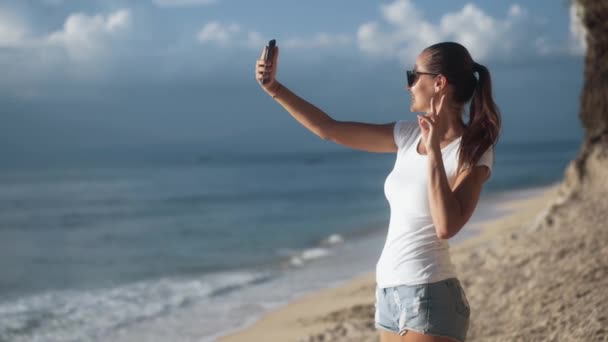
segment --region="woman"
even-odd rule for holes
[[[298,122],[323,139],[356,149],[372,152],[397,153],[396,162],[384,185],[385,194],[389,203],[391,213],[386,241],[376,267],[376,299],[375,326],[380,332],[381,341],[465,341],[470,319],[470,306],[450,260],[448,239],[454,236],[468,221],[475,209],[484,183],[490,177],[493,164],[493,147],[497,142],[501,124],[500,113],[492,98],[491,79],[488,69],[474,61],[465,47],[455,42],[444,42],[427,47],[418,56],[413,70],[407,72],[408,88],[412,96],[411,112],[426,112],[416,120],[402,120],[385,124],[373,124],[335,120],[319,109],[296,95],[276,80],[278,47],[271,63],[259,58],[256,65],[256,77],[263,89],[284,107]],[[463,122],[463,109],[470,100],[468,125]],[[262,85],[261,78],[267,78],[267,82]]]

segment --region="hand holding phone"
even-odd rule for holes
[[[276,45],[276,40],[272,39],[264,48],[261,55],[256,62],[255,75],[256,79],[266,93],[275,98],[281,85],[276,79],[276,76],[278,67],[279,49]]]
[[[276,41],[277,40],[273,39],[272,40],[271,39],[266,47],[266,52],[264,58],[265,61],[269,61],[272,62],[273,60]],[[262,84],[266,84],[268,81],[268,79],[263,77]],[[274,67],[273,65],[271,68]]]

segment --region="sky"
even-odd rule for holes
[[[52,158],[76,152],[115,153],[189,145],[195,151],[286,151],[335,149],[331,142],[321,140],[295,121],[281,106],[265,94],[255,79],[255,63],[269,39],[276,39],[280,50],[277,79],[291,90],[338,120],[380,123],[416,118],[409,110],[410,98],[405,86],[405,69],[413,67],[416,56],[427,46],[442,41],[458,41],[466,47],[476,61],[489,67],[492,76],[494,96],[503,116],[502,141],[577,140],[582,136],[578,114],[585,48],[585,32],[574,8],[567,0],[530,2],[441,0],[435,1],[394,0],[381,2],[344,0],[316,1],[158,0],[1,0],[0,7],[0,149],[5,161],[22,158]]]

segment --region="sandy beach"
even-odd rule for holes
[[[605,290],[608,286],[608,246],[603,242],[608,241],[604,213],[593,212],[594,208],[579,206],[569,215],[553,222],[543,222],[550,204],[555,203],[560,183],[542,189],[539,195],[502,203],[502,207],[511,211],[506,215],[470,226],[466,229],[478,229],[479,233],[451,247],[452,259],[471,306],[471,324],[467,337],[467,341],[608,341],[608,301]],[[304,296],[267,314],[246,329],[221,338],[221,342],[252,341],[378,341],[378,334],[373,325],[375,276],[372,272],[341,285]]]

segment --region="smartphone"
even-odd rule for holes
[[[265,58],[263,58],[267,61],[272,61],[274,53],[274,49],[276,44],[276,41],[277,40],[273,39],[272,40],[271,39],[266,47],[266,51]],[[267,83],[267,79],[265,77],[262,81],[263,85]]]

